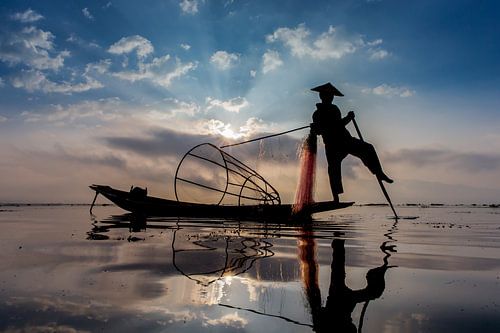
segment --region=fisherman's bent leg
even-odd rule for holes
[[[379,160],[373,145],[365,142],[358,139],[353,138],[349,145],[351,154],[361,159],[365,166],[375,175],[379,176],[383,175],[382,167]]]

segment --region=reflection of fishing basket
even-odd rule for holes
[[[275,254],[271,249],[273,245],[265,239],[253,238],[248,236],[218,235],[213,232],[206,234],[200,234],[196,236],[184,233],[181,227],[175,230],[172,239],[172,264],[177,271],[189,279],[196,282],[201,285],[207,286],[217,281],[226,276],[236,276],[247,272],[251,270],[257,260],[265,258],[271,257]],[[180,239],[181,247],[175,243],[178,237]]]
[[[185,154],[178,165],[175,176],[174,189],[177,201],[195,201],[206,203],[238,205],[251,204],[282,204],[278,191],[264,179],[260,174],[237,159],[210,143],[204,143],[194,147]]]

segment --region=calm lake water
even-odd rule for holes
[[[316,215],[312,225],[284,225],[241,221],[164,219],[154,218],[146,221],[130,217],[115,207],[94,207],[95,217],[89,216],[88,207],[3,207],[0,212],[0,330],[10,332],[92,332],[96,331],[129,332],[327,332],[500,332],[500,209],[481,207],[398,207],[399,214],[411,218],[391,220],[389,207],[353,207],[339,211]]]

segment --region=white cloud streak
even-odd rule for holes
[[[225,51],[219,50],[212,55],[210,59],[210,62],[215,65],[215,67],[221,70],[227,70],[234,66],[235,64],[239,59],[239,55],[234,53],[229,53]]]
[[[183,63],[177,58],[174,68],[166,72],[165,66],[170,58],[169,54],[164,56],[159,58],[155,58],[149,63],[138,63],[138,71],[125,71],[112,73],[112,75],[124,80],[134,82],[140,80],[150,80],[155,84],[165,88],[171,87],[172,81],[185,75],[190,71],[196,69],[198,63],[192,62]]]
[[[120,40],[109,47],[108,52],[114,54],[127,54],[136,51],[137,56],[142,59],[151,54],[154,50],[152,43],[147,39],[139,35],[135,35],[121,38]]]
[[[206,324],[213,326],[222,326],[233,327],[239,329],[243,328],[248,324],[248,320],[239,316],[237,312],[227,314],[218,319],[210,319],[206,321]]]
[[[194,15],[194,14],[198,13],[198,1],[196,0],[182,0],[179,4],[180,7],[183,13]]]
[[[266,36],[267,43],[275,43],[279,42],[289,49],[291,54],[298,58],[310,58],[318,60],[340,59],[361,49],[369,48],[368,52],[370,56],[370,60],[380,60],[390,55],[389,52],[379,47],[383,42],[381,38],[373,41],[367,41],[360,35],[349,35],[337,28],[332,26],[315,38],[311,36],[311,31],[303,24],[299,24],[296,28],[280,27],[271,34]]]
[[[237,131],[232,129],[232,125],[229,123],[225,123],[217,119],[211,119],[203,121],[200,124],[197,132],[202,135],[213,135],[227,137],[225,138],[237,139],[249,137],[256,133],[259,133],[269,128],[269,126],[265,124],[263,120],[255,117],[251,117],[246,120],[245,124],[239,127]]]
[[[87,7],[86,7],[82,9],[82,12],[85,17],[90,20],[94,20],[94,16],[92,15]]]
[[[90,63],[86,65],[85,72],[88,76],[89,73],[95,72],[99,74],[103,74],[107,72],[108,72],[109,68],[111,65],[111,60],[109,59],[104,59],[94,63]]]
[[[43,122],[63,124],[73,123],[85,119],[94,119],[102,121],[108,121],[113,120],[121,116],[121,112],[120,111],[123,106],[119,98],[108,98],[96,100],[85,101],[65,106],[59,105],[55,105],[53,110],[49,110],[49,112],[37,113],[39,112],[23,112],[22,115],[26,122]]]
[[[188,44],[182,43],[180,45],[181,48],[187,51],[192,47]]]
[[[11,15],[11,19],[22,22],[23,23],[28,23],[35,22],[39,20],[44,18],[43,16],[29,8],[29,9],[24,12],[14,13],[16,14]]]
[[[123,38],[109,47],[108,52],[115,54],[127,54],[136,51],[138,57],[137,70],[127,70],[110,73],[110,74],[123,80],[132,82],[144,80],[148,80],[157,85],[166,88],[170,87],[174,80],[185,75],[190,71],[196,69],[198,62],[190,62],[184,63],[176,57],[174,66],[168,64],[171,58],[168,54],[163,56],[154,58],[150,61],[146,63],[145,58],[149,55],[154,52],[154,48],[151,42],[142,36],[135,35]],[[126,58],[122,67],[128,67],[128,58]],[[104,70],[108,70],[109,67]]]
[[[61,83],[54,82],[47,78],[43,72],[31,69],[32,70],[22,70],[17,76],[12,79],[12,85],[16,88],[22,88],[30,92],[37,91],[41,91],[45,93],[59,93],[68,94],[84,92],[89,90],[101,88],[103,87],[102,83],[92,78],[86,74],[82,75],[84,81],[78,83],[65,81]]]
[[[364,93],[371,94],[382,96],[391,97],[400,97],[404,98],[413,96],[415,93],[415,91],[405,87],[396,87],[385,84],[382,84],[378,86],[373,88],[368,88],[362,89],[363,94]]]
[[[21,31],[11,32],[0,38],[0,60],[12,66],[19,64],[23,64],[29,67],[41,70],[49,69],[56,70],[64,66],[64,59],[70,56],[70,51],[64,51],[60,52],[52,56],[51,53],[55,53],[53,41],[55,37],[51,32],[42,30],[32,26],[23,28]]]
[[[262,72],[265,74],[274,70],[283,65],[283,61],[281,60],[279,52],[272,50],[267,50],[264,54],[262,58],[263,59],[262,66]]]
[[[389,56],[390,54],[389,52],[383,49],[378,49],[376,50],[369,50],[370,56],[370,60],[375,60],[373,61],[381,60]]]
[[[246,98],[238,96],[238,97],[223,101],[218,99],[215,99],[210,97],[206,97],[207,111],[216,108],[220,108],[225,110],[229,112],[239,113],[241,109],[247,107],[249,103]]]
[[[308,57],[321,60],[330,59],[339,59],[348,54],[354,53],[358,48],[364,44],[363,40],[359,36],[350,40],[342,37],[334,27],[330,26],[327,32],[322,33],[318,38],[311,40],[310,36],[311,32],[306,28],[305,24],[300,24],[294,29],[287,28],[283,27],[278,29],[266,37],[267,42],[272,43],[277,42],[281,42],[290,49],[291,54],[299,58]]]

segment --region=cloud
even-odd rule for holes
[[[9,119],[5,117],[0,115],[0,123],[1,123],[5,122]]]
[[[339,59],[348,54],[354,53],[359,48],[366,44],[360,36],[350,38],[346,38],[339,33],[337,28],[330,26],[327,32],[322,33],[315,39],[310,38],[311,32],[306,28],[305,24],[300,24],[294,29],[283,27],[279,28],[266,37],[266,42],[271,43],[280,42],[290,49],[291,54],[299,58],[310,57],[320,60],[333,59]]]
[[[180,46],[182,49],[186,50],[186,51],[190,49],[191,47],[189,44],[181,43]]]
[[[29,9],[24,12],[14,13],[16,14],[11,15],[11,19],[19,21],[23,23],[26,23],[35,22],[39,20],[44,18],[43,16],[29,8]]]
[[[196,0],[182,0],[179,4],[180,7],[183,13],[190,14],[194,14],[198,13],[198,1]]]
[[[5,82],[3,78],[0,77],[0,88],[4,87],[5,86]]]
[[[371,94],[382,96],[392,97],[396,96],[405,98],[406,97],[410,97],[414,95],[415,91],[405,87],[394,87],[386,84],[382,84],[374,88],[368,88],[362,89],[363,94],[364,93]]]
[[[210,59],[210,62],[215,65],[218,69],[222,70],[226,70],[234,66],[234,65],[239,59],[239,55],[238,55],[234,53],[227,53],[229,52],[219,50],[212,55]]]
[[[23,64],[31,68],[42,70],[48,69],[53,70],[57,70],[64,66],[64,58],[70,56],[70,51],[62,51],[58,53],[54,52],[54,46],[53,41],[55,37],[51,32],[42,30],[32,26],[23,28],[21,31],[13,31],[5,33],[5,35],[0,37],[0,60],[7,63],[12,66],[19,64]],[[50,53],[55,53],[53,57]]]
[[[385,159],[387,162],[408,164],[418,168],[424,167],[435,168],[439,166],[443,167],[456,169],[468,172],[472,172],[495,171],[500,170],[500,155],[496,154],[489,154],[470,152],[458,152],[450,150],[440,149],[403,149],[394,153],[386,154]]]
[[[113,73],[113,75],[122,79],[127,80],[133,82],[139,80],[149,79],[153,79],[156,75],[157,71],[165,65],[170,59],[170,55],[168,54],[158,58],[153,58],[151,62],[147,63],[139,62],[137,71],[127,71],[117,72]]]
[[[174,79],[176,79],[185,75],[190,71],[196,69],[197,65],[197,63],[191,62],[186,63],[182,63],[178,58],[176,61],[176,66],[173,71],[170,72],[163,76],[160,76],[156,79],[152,81],[154,82],[161,86],[165,87],[169,87]]]
[[[195,116],[196,114],[200,112],[201,108],[197,103],[193,102],[189,102],[181,101],[177,99],[173,98],[169,98],[164,101],[166,103],[160,108],[153,108],[149,110],[144,113],[144,117],[154,122],[171,119],[174,117],[181,115],[185,115],[191,117]]]
[[[250,70],[250,72],[249,73],[252,78],[255,78],[257,73],[255,70]]]
[[[111,65],[111,60],[109,59],[103,59],[97,62],[87,64],[85,70],[85,74],[88,74],[92,72],[96,72],[100,74],[104,74],[104,73],[108,72],[109,68]]]
[[[204,142],[211,142],[216,144],[222,142],[227,142],[228,138],[236,139],[245,137],[265,135],[264,131],[270,127],[261,120],[256,118],[248,118],[244,125],[239,128],[240,132],[232,130],[231,125],[215,119],[206,120],[191,124],[191,128],[181,128],[185,132],[181,132],[179,125],[175,130],[164,128],[150,131],[142,135],[134,137],[130,136],[106,136],[100,138],[109,148],[133,152],[142,156],[155,157],[178,157],[180,153],[185,152],[194,146]],[[278,149],[273,150],[273,141],[269,139],[266,143],[266,149],[262,157],[266,158],[271,156],[275,150],[281,154],[295,156],[297,149],[298,141],[288,136],[282,136],[279,141],[280,143]],[[238,148],[238,156],[245,160],[253,160],[255,156],[259,156],[259,144],[254,145],[246,145]],[[191,129],[191,134],[185,131]]]
[[[76,329],[70,326],[64,325],[60,325],[54,322],[51,322],[44,325],[27,325],[20,328],[14,328],[10,327],[4,332],[7,333],[88,333],[91,331]]]
[[[108,52],[114,54],[127,54],[136,51],[137,56],[142,59],[154,52],[153,44],[147,39],[139,35],[135,35],[121,38],[120,40],[109,47]]]
[[[362,49],[368,49],[369,60],[380,60],[387,57],[391,54],[379,46],[383,43],[383,39],[377,39],[373,41],[366,41],[363,36],[356,34],[348,34],[344,31],[336,27],[330,26],[327,31],[322,33],[316,37],[311,37],[311,31],[302,23],[295,28],[281,27],[275,30],[273,33],[266,36],[267,43],[275,43],[279,42],[289,49],[292,55],[298,58],[310,58],[319,60],[340,59],[347,55],[352,54]]]
[[[23,70],[15,77],[11,81],[13,86],[17,88],[22,88],[30,92],[37,91],[41,91],[45,93],[60,93],[67,94],[83,92],[94,89],[102,88],[103,84],[87,75],[86,74],[82,75],[84,81],[77,83],[64,81],[61,83],[54,82],[47,78],[43,72],[31,69],[32,70]]]
[[[100,47],[97,43],[93,42],[90,42],[86,41],[75,34],[73,33],[71,33],[69,37],[65,41],[73,43],[81,47],[88,48],[100,48]]]
[[[106,98],[97,100],[84,101],[74,104],[70,104],[65,106],[59,105],[54,105],[52,109],[41,113],[33,112],[23,112],[22,115],[26,122],[44,122],[61,124],[62,123],[74,123],[83,119],[96,119],[102,121],[111,121],[123,116],[122,108],[124,107],[119,98]]]
[[[223,101],[209,97],[206,98],[207,107],[207,111],[213,108],[221,108],[229,112],[233,112],[238,113],[243,108],[248,107],[249,103],[246,98],[238,96],[238,97],[233,98],[225,101]]]
[[[82,12],[85,17],[90,20],[94,20],[94,17],[90,12],[87,7],[86,7],[82,9]]]
[[[155,84],[165,88],[171,87],[172,81],[185,75],[190,71],[196,69],[198,63],[192,62],[183,63],[177,58],[173,68],[166,69],[166,64],[170,58],[169,54],[164,56],[159,58],[154,58],[151,62],[147,63],[139,62],[137,71],[124,71],[111,73],[112,75],[124,80],[134,82],[140,80],[149,80]]]
[[[21,114],[26,122],[44,122],[54,124],[59,126],[72,124],[81,125],[89,124],[93,126],[112,121],[116,123],[121,120],[120,125],[124,128],[131,126],[137,127],[139,123],[149,125],[153,124],[155,125],[162,121],[170,120],[174,117],[178,117],[182,115],[192,117],[201,111],[201,107],[194,102],[187,102],[172,98],[167,98],[156,106],[132,106],[115,97],[93,100],[84,100],[80,102],[72,104],[64,105],[59,104],[51,106],[51,108],[40,112],[24,112]],[[139,108],[142,112],[136,112]],[[179,122],[179,117],[175,119]]]
[[[281,60],[280,55],[277,51],[272,50],[268,50],[264,53],[263,57],[262,72],[265,74],[269,72],[274,70],[283,65],[283,61]]]
[[[184,133],[167,129],[156,130],[144,136],[139,137],[123,136],[114,136],[102,137],[101,140],[108,146],[114,149],[117,149],[135,153],[144,156],[152,157],[171,156],[178,157],[179,152],[184,152],[196,145],[202,142],[208,142],[212,141],[213,137],[209,135],[204,135]]]
[[[227,314],[218,319],[210,319],[206,321],[206,324],[213,326],[219,326],[219,325],[237,328],[237,329],[241,329],[245,327],[248,323],[248,320],[239,316],[237,312]]]
[[[389,52],[383,49],[379,49],[375,50],[371,49],[369,50],[370,56],[370,60],[381,60],[389,56],[390,54]]]
[[[199,132],[203,134],[210,135],[221,136],[225,138],[234,139],[247,138],[251,136],[264,130],[268,129],[268,126],[264,123],[262,119],[252,117],[247,120],[243,126],[240,126],[238,131],[234,131],[231,124],[223,122],[219,120],[213,119],[208,120],[201,123]]]

